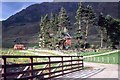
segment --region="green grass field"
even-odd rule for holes
[[[86,58],[85,57],[84,61],[91,62],[101,63],[110,64],[120,64],[119,61],[120,63],[120,59],[117,58],[120,57],[120,52],[116,52],[116,53],[109,54],[100,56]],[[18,51],[20,50],[7,49],[3,49],[1,50],[0,51],[1,55],[22,55],[24,56],[28,55],[26,56],[31,55],[32,56],[33,55],[34,57],[34,54],[30,53],[27,53],[23,52],[25,53]],[[103,50],[105,51],[96,52],[92,52],[78,53],[80,56],[85,56],[94,55],[101,54],[106,52],[110,52],[112,50]],[[9,62],[20,63],[25,62],[23,63],[29,62],[29,59],[23,58],[19,58],[17,59],[8,59]],[[36,60],[41,61],[45,61],[48,59],[34,59],[34,61],[38,61]],[[44,54],[48,54],[55,55],[53,53],[46,53]],[[39,51],[29,51],[32,52],[38,52],[39,54]]]
[[[7,49],[0,49],[0,51],[1,55],[0,53],[1,57],[3,55],[13,55],[26,56],[37,56],[33,54],[30,52],[36,52],[41,53],[40,51],[28,50],[26,51],[28,52],[21,52],[21,50]],[[28,58],[8,58],[7,61],[7,63],[13,63],[17,64],[24,63],[29,63],[30,61],[30,59]],[[48,61],[48,58],[35,58],[34,57],[33,62],[43,62]],[[46,65],[35,65],[34,68],[41,68],[45,66]],[[54,55],[56,54],[49,52],[45,52],[43,53],[42,51],[42,54],[44,54],[51,55],[49,54]],[[54,66],[57,64],[53,65]]]
[[[22,56],[29,55],[33,55],[35,54],[27,53],[20,52],[20,50],[7,49],[2,49],[0,50],[1,52],[0,51],[1,55],[22,55],[20,56],[24,55]]]
[[[30,53],[20,52],[20,50],[6,49],[2,49],[1,51],[0,49],[1,53],[1,57],[3,55],[13,55],[26,56],[37,56],[35,55]],[[18,59],[14,58],[10,58],[6,60],[8,61],[6,62],[13,63],[19,63],[17,64],[22,63],[27,63],[31,60],[28,58],[16,58]],[[48,59],[42,58],[34,58],[33,60],[34,62],[41,61],[46,61]]]
[[[78,53],[80,56],[84,56],[95,55],[104,53],[112,51],[113,50],[102,50],[98,52],[90,52],[80,53],[82,52]]]
[[[117,57],[120,57],[120,52],[116,52],[114,53],[113,53],[105,55],[93,57],[85,58],[84,62],[85,61],[90,62],[100,63],[111,64],[120,64],[120,59]]]

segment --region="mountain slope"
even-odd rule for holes
[[[53,2],[48,2],[50,3],[45,2],[45,3],[38,4],[34,4],[19,12],[14,15],[10,16],[7,20],[3,21],[3,27],[2,25],[3,31],[3,46],[6,45],[6,41],[11,44],[14,44],[14,40],[17,38],[23,38],[23,42],[25,40],[27,40],[27,42],[31,42],[36,43],[38,41],[37,38],[39,31],[40,25],[39,27],[40,17],[46,14],[50,15],[52,13],[50,12],[55,13],[57,13],[58,14],[60,10],[61,7],[64,7],[65,8],[67,12],[70,17],[71,24],[73,24],[75,20],[74,16],[75,16],[77,8],[78,8],[78,3],[76,2],[59,2],[61,3]],[[86,7],[89,3],[89,5],[93,6],[93,8],[98,16],[99,12],[103,12],[105,15],[110,14],[112,17],[117,18],[118,18],[119,14],[118,16],[118,9],[119,11],[118,7],[119,3],[111,3],[105,2],[103,3],[99,2],[101,3],[95,2],[90,2],[86,3],[83,3]],[[91,37],[88,39],[92,40],[91,36],[92,37],[95,37],[92,39],[96,38],[95,35],[99,33],[97,33],[98,28],[92,28],[91,31],[92,31],[89,37]],[[72,25],[73,30],[72,31],[74,31],[74,26]],[[31,37],[36,37],[35,39]],[[75,32],[71,32],[73,33]]]

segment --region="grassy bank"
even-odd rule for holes
[[[87,52],[81,53],[82,52],[77,53],[81,56],[84,56],[95,55],[104,53],[112,51],[113,50],[101,50],[98,52]]]
[[[13,55],[26,56],[37,56],[33,54],[32,53],[22,52],[20,50],[6,49],[2,49],[0,50],[1,52],[1,56],[4,55]],[[28,58],[10,58],[6,60],[8,61],[6,62],[11,63],[18,63],[16,64],[23,63],[29,63],[30,61],[30,59]],[[44,58],[34,58],[33,61],[35,62],[42,61],[46,61],[48,59]]]
[[[105,55],[98,56],[94,57],[89,57],[84,59],[86,60],[83,61],[92,62],[99,63],[112,64],[120,64],[120,58],[119,60],[120,55],[120,51],[118,52],[117,52]]]

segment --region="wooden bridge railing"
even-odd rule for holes
[[[80,70],[84,69],[83,68],[83,57],[81,56],[3,56],[1,57],[3,60],[2,69],[2,73],[1,73],[3,80],[6,80],[21,79],[19,80],[23,79],[27,80],[29,79],[33,80],[34,79],[50,79],[54,78],[59,77],[66,74]],[[6,60],[11,58],[18,59],[18,58],[22,58],[26,59],[25,58],[29,59],[29,62],[26,63],[22,62],[24,63],[19,63],[9,64],[9,61]],[[44,59],[45,58],[46,60],[38,62],[34,62],[34,59],[40,59],[40,58]],[[24,70],[20,71],[19,69],[22,67],[26,68],[24,67],[29,66],[29,69]],[[16,76],[21,74],[25,76],[19,77]],[[48,65],[45,67],[39,67],[41,65]],[[55,65],[60,64],[62,65],[57,66]],[[37,67],[39,68],[35,68],[35,66],[39,66]],[[9,68],[12,71],[8,71]],[[14,70],[16,68],[19,70]],[[53,70],[54,68],[54,72]]]

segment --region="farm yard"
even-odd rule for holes
[[[118,60],[119,50],[102,50],[98,52],[78,52],[79,54],[83,56],[84,54],[84,67],[83,71],[77,72],[71,76],[68,73],[67,77],[65,74],[63,78],[66,77],[76,78],[73,76],[77,76],[79,72],[80,74],[81,72],[81,76],[78,77],[84,78],[91,77],[93,75],[92,79],[97,73],[103,72],[102,71],[106,73],[106,69],[105,71],[104,69],[105,65],[107,67],[107,63],[109,66],[109,64],[113,65],[114,64],[118,64],[119,61]],[[47,55],[56,56],[54,55],[59,56],[63,55],[66,56],[70,56],[70,54],[73,56],[78,56],[74,53],[70,53],[70,52],[74,52],[75,51],[67,51],[67,53],[66,53],[62,53],[66,51],[62,51],[48,50],[36,49],[20,50],[4,49],[2,51],[2,55],[8,55],[9,57],[9,53],[10,54],[14,56],[29,56],[27,55],[32,56],[49,56]],[[30,59],[28,58],[8,58],[7,60],[7,64],[25,64],[30,62]],[[42,62],[46,62],[50,60],[47,58],[33,58],[33,62],[35,63]],[[37,65],[33,67],[35,69],[44,68],[48,65]],[[16,68],[12,69],[11,67],[11,70],[17,70],[21,71],[23,69],[27,68],[27,65],[26,67]],[[60,63],[55,63],[57,64],[51,64],[51,68],[52,67],[60,66]],[[55,58],[51,58],[52,61],[58,61],[61,59]],[[63,70],[60,68],[56,69],[54,69],[51,71],[56,70]],[[104,68],[99,65],[104,65],[105,64]],[[44,73],[50,72],[45,70]],[[68,58],[64,58],[64,60],[70,59]],[[68,63],[64,63],[64,65],[68,65]],[[62,54],[61,55],[59,54],[60,55],[57,54],[58,52]],[[114,74],[111,76],[115,77]],[[113,67],[112,65],[111,67]],[[69,55],[68,53],[69,52]],[[102,64],[99,64],[100,63]],[[85,75],[87,76],[84,76]]]
[[[2,28],[3,28],[2,48],[0,48],[0,64],[1,66],[0,71],[2,76],[0,79],[3,80],[14,80],[18,79],[23,80],[49,80],[59,78],[73,79],[76,78],[108,78],[106,77],[112,78],[118,78],[118,65],[120,65],[120,58],[119,60],[120,54],[120,20],[117,15],[118,15],[118,10],[119,3],[112,3],[104,2],[106,3],[97,2],[93,3],[89,2],[80,2],[82,1],[74,3],[74,2],[57,3],[53,2],[54,3],[45,2],[37,4],[38,3],[30,4],[29,6],[15,14],[10,16],[8,19],[1,21],[3,24]],[[17,4],[29,5],[23,2],[24,3],[12,3]],[[3,3],[4,6],[9,4]],[[9,12],[7,9],[5,13]],[[108,73],[111,73],[110,77]]]

